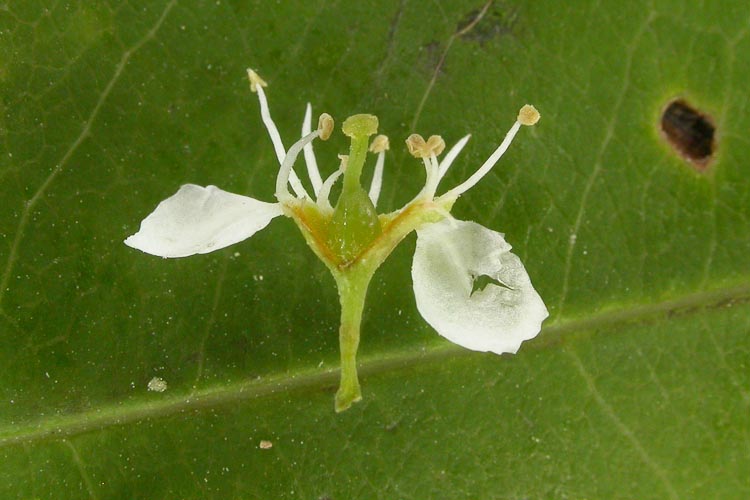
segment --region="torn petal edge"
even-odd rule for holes
[[[501,234],[472,222],[447,219],[436,223],[429,224],[417,230],[418,238],[412,268],[412,274],[415,297],[420,314],[440,335],[457,344],[476,351],[500,353],[515,353],[523,341],[533,338],[539,333],[542,321],[549,315],[541,298],[533,287],[523,265],[518,257],[510,252],[510,247]],[[488,275],[509,287],[490,285],[483,290],[472,294],[473,276]]]

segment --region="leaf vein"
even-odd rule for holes
[[[494,0],[488,0],[480,11],[469,24],[461,29],[454,32],[449,38],[445,48],[442,53],[436,65],[430,80],[424,93],[419,103],[410,127],[411,132],[414,132],[424,107],[430,95],[446,59],[452,45],[456,39],[469,33],[479,22],[484,16]]]
[[[642,36],[655,17],[653,10],[634,37],[632,42],[628,45],[624,73],[622,80],[623,84],[618,94],[613,107],[611,117],[606,126],[601,146],[598,151],[591,174],[586,181],[568,243],[563,270],[563,277],[561,293],[557,309],[557,314],[562,316],[564,304],[567,298],[573,257],[579,233],[587,206],[589,196],[598,177],[601,172],[604,155],[614,136],[614,131],[620,109],[629,90],[634,53]]]
[[[10,424],[0,427],[0,448],[48,440],[62,439],[115,426],[121,426],[147,419],[163,418],[190,410],[197,410],[294,392],[335,387],[339,376],[339,370],[320,371],[317,367],[304,370],[242,381],[223,386],[205,388],[186,394],[176,394],[155,400],[139,401],[124,407],[121,403],[110,406],[102,406],[78,413],[48,417],[23,426]],[[539,348],[559,343],[561,337],[570,333],[597,329],[603,326],[637,322],[644,323],[681,314],[692,314],[710,308],[725,307],[729,301],[737,304],[750,302],[750,281],[746,278],[743,284],[734,287],[690,294],[662,303],[638,305],[608,311],[582,319],[557,322],[544,328],[542,337],[530,345]],[[415,352],[387,352],[361,360],[360,373],[363,377],[406,368],[412,369],[419,364],[439,363],[474,353],[452,344],[442,344]]]
[[[663,484],[671,499],[679,499],[679,495],[662,467],[651,457],[633,431],[622,421],[609,403],[607,402],[599,391],[591,374],[586,369],[578,355],[571,349],[565,350],[572,358],[575,366],[581,376],[584,380],[590,392],[597,404],[608,418],[612,421],[617,429],[631,444],[644,463],[650,468]]]
[[[73,460],[84,482],[90,498],[93,500],[98,500],[98,495],[97,495],[91,478],[86,469],[86,465],[83,461],[78,451],[71,441],[64,439],[63,442],[70,450]]]
[[[19,254],[19,249],[25,233],[32,212],[35,207],[44,196],[54,181],[65,168],[71,158],[90,134],[93,124],[115,85],[119,80],[127,64],[133,55],[143,46],[154,37],[171,10],[178,0],[171,0],[167,5],[154,25],[144,36],[128,49],[124,51],[111,78],[100,95],[94,107],[85,122],[79,134],[61,158],[52,169],[50,173],[33,195],[24,204],[13,240],[11,244],[4,272],[0,280],[0,311],[3,307],[3,303],[8,287],[9,281]]]

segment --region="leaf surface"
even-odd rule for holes
[[[141,6],[118,2],[55,3],[35,0],[0,5],[0,498],[740,498],[750,495],[750,348],[750,199],[747,90],[750,13],[741,2],[516,2],[380,2],[211,2],[183,3],[174,0]],[[387,158],[381,210],[395,210],[422,186],[422,168],[400,145],[409,133],[441,134],[449,145],[470,132],[473,138],[444,180],[444,190],[464,180],[493,151],[523,103],[534,103],[543,116],[539,124],[522,132],[496,169],[455,204],[454,215],[505,233],[551,313],[541,334],[512,357],[466,352],[441,340],[416,312],[409,273],[415,240],[408,238],[379,271],[370,288],[360,351],[364,401],[341,415],[332,412],[337,376],[338,301],[333,281],[288,219],[278,219],[248,241],[211,254],[170,261],[148,256],[121,243],[150,211],[184,183],[215,186],[271,202],[277,166],[244,72],[249,65],[265,78],[272,112],[287,146],[298,136],[306,102],[338,119],[364,112],[376,114],[393,147]],[[709,116],[717,130],[714,159],[706,172],[698,172],[667,145],[658,129],[661,111],[678,96]],[[347,145],[340,133],[315,148],[324,176],[333,171]],[[146,390],[154,376],[168,382],[164,393]]]

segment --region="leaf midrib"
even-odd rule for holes
[[[73,414],[46,417],[28,425],[6,425],[0,427],[0,448],[65,438],[114,426],[123,426],[140,420],[166,418],[186,411],[218,407],[237,402],[268,397],[276,394],[335,388],[339,374],[339,369],[321,370],[317,368],[307,369],[243,381],[223,386],[216,386],[185,394],[177,394],[150,401],[143,400],[104,406]],[[525,348],[541,348],[562,343],[566,334],[596,330],[625,323],[650,323],[669,317],[691,315],[710,309],[750,302],[750,278],[739,283],[721,288],[684,295],[677,298],[650,304],[639,304],[607,309],[585,317],[560,320],[543,328],[542,334]],[[360,373],[364,378],[374,375],[420,365],[440,363],[446,359],[477,354],[452,344],[444,344],[408,352],[392,351],[366,357],[360,362]]]

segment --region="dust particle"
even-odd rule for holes
[[[273,443],[271,441],[267,440],[261,440],[259,444],[259,448],[265,450],[270,449],[273,447]]]
[[[163,379],[159,377],[153,377],[148,383],[147,387],[149,391],[159,392],[163,392],[167,390],[168,386],[167,382]]]

